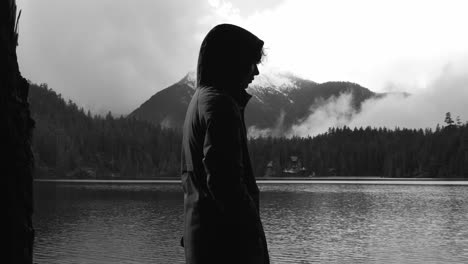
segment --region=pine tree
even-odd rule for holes
[[[447,127],[449,127],[453,126],[454,122],[452,118],[451,117],[451,113],[449,112],[446,113],[445,121],[444,121],[447,125]]]

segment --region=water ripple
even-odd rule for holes
[[[270,251],[272,263],[468,263],[468,186],[423,186],[312,184],[308,185],[288,184],[261,184],[261,211]],[[34,216],[34,223],[37,233],[34,251],[35,263],[94,263],[139,263],[184,263],[184,251],[179,245],[182,228],[183,195],[178,184],[55,184],[36,184],[36,212]]]

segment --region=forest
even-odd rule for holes
[[[378,128],[369,127],[361,128],[351,128],[347,127],[331,128],[325,133],[313,137],[297,138],[250,138],[249,145],[252,163],[256,177],[301,176],[351,176],[453,178],[468,178],[468,122],[463,124],[458,116],[454,121],[450,112],[440,119],[444,125],[437,125],[436,129]],[[181,132],[174,129],[168,129],[132,118],[114,117],[110,112],[104,116],[94,115],[77,106],[73,101],[67,101],[45,84],[38,85],[31,83],[29,99],[32,116],[36,122],[32,146],[35,159],[35,178],[91,178],[114,179],[133,179],[171,177],[179,177],[181,146]],[[300,164],[301,174],[285,174],[284,170],[291,166],[291,162]]]

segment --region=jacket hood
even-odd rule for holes
[[[220,24],[211,29],[204,39],[201,45],[198,59],[197,72],[197,87],[203,86],[224,87],[228,86],[242,74],[241,70],[247,65],[253,63],[258,63],[263,55],[262,51],[264,42],[252,33],[240,27],[230,24]]]

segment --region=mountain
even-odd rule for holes
[[[345,82],[334,82],[318,83],[298,77],[290,73],[267,72],[257,76],[247,91],[253,96],[246,108],[246,126],[261,129],[273,128],[280,133],[286,131],[294,124],[304,119],[311,114],[311,107],[321,100],[326,100],[332,97],[337,97],[345,93],[352,93],[352,105],[358,112],[363,101],[379,95],[355,83]],[[178,82],[158,92],[132,112],[129,116],[141,120],[145,120],[163,127],[178,128],[182,126],[187,108],[195,88],[195,73],[189,73]]]
[[[183,79],[167,88],[160,91],[154,95],[133,112],[128,115],[140,120],[150,121],[148,122],[159,125],[166,128],[178,128],[182,126],[185,117],[185,113],[192,96],[194,93],[195,85],[195,81],[192,74],[187,74]]]

